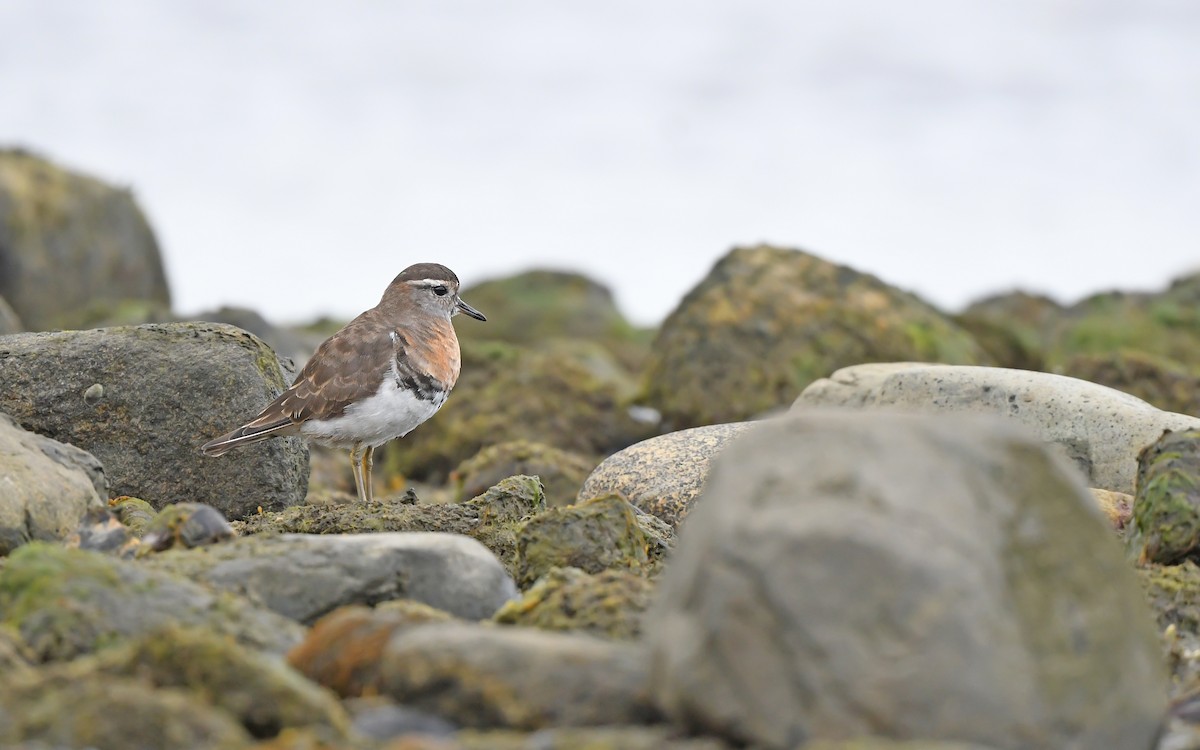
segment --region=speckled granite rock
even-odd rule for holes
[[[948,412],[988,413],[1014,420],[1033,430],[1043,440],[1054,445],[1083,472],[1091,487],[1133,494],[1138,452],[1158,438],[1164,430],[1200,429],[1200,418],[1163,411],[1120,391],[1080,380],[1052,374],[998,368],[934,365],[902,362],[860,365],[842,369],[808,387],[796,400],[792,412],[815,407],[834,406],[864,409],[887,408],[943,413]]]
[[[261,340],[239,329],[221,324],[173,323],[78,331],[19,334],[0,338],[0,408],[26,428],[88,451],[103,463],[111,495],[134,495],[159,508],[181,500],[210,504],[231,519],[297,504],[306,496],[308,450],[299,438],[278,438],[245,447],[217,459],[202,455],[199,445],[252,417],[284,389],[286,381],[277,357]]]
[[[706,426],[673,432],[646,440],[613,454],[592,471],[580,489],[578,497],[580,501],[610,493],[619,493],[638,509],[656,516],[672,526],[677,526],[691,510],[693,500],[700,494],[707,476],[710,462],[725,446],[752,426],[752,421]]]

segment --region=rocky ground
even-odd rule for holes
[[[1001,750],[1047,749],[1182,750],[1200,747],[1200,438],[1196,278],[1181,279],[1160,294],[1101,294],[1070,307],[1019,292],[988,299],[953,317],[881,280],[792,249],[753,246],[731,250],[655,332],[629,326],[602,285],[572,273],[530,272],[463,291],[490,319],[463,336],[463,379],[434,420],[381,452],[372,503],[355,500],[347,456],[280,439],[208,459],[196,446],[259,410],[335,323],[282,330],[249,311],[224,310],[189,321],[173,316],[153,237],[129,195],[21,152],[0,152],[0,548],[0,748],[614,749]],[[107,280],[94,269],[119,269],[123,281]]]

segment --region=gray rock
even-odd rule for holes
[[[521,628],[504,628],[468,623],[437,623],[401,629],[393,634],[384,651],[379,666],[379,692],[415,709],[432,712],[465,727],[505,727],[530,730],[553,726],[584,726],[646,723],[658,718],[646,690],[646,661],[643,649],[584,636]]]
[[[91,177],[68,171],[24,151],[0,149],[0,293],[32,331],[79,324],[80,315],[98,306],[136,299],[168,307],[170,296],[158,244],[147,221],[128,190],[113,187]]]
[[[653,656],[652,690],[672,717],[692,727],[769,748],[791,748],[806,741],[874,735],[890,738],[973,742],[998,748],[1149,748],[1165,708],[1167,684],[1146,601],[1103,518],[1070,467],[1017,425],[986,415],[920,415],[838,411],[808,413],[763,423],[734,443],[716,460],[702,503],[684,528],[676,555],[660,581],[659,598],[643,622]]]
[[[676,527],[691,510],[693,500],[700,494],[707,476],[711,460],[728,444],[753,424],[748,422],[706,426],[678,431],[645,440],[618,452],[606,459],[587,477],[578,495],[580,501],[615,492],[623,496],[638,509],[651,514]]]
[[[133,495],[159,508],[180,501],[206,502],[231,519],[296,504],[305,498],[307,479],[307,449],[299,438],[275,439],[245,447],[220,458],[205,457],[198,448],[203,442],[248,420],[285,388],[285,380],[276,356],[262,341],[235,327],[215,324],[175,323],[93,330],[21,334],[0,338],[0,407],[27,428],[87,450],[103,462],[112,495]]]
[[[4,298],[0,295],[0,335],[6,335],[21,332],[25,330],[23,323],[20,320],[16,313]]]
[[[105,482],[103,470],[94,457],[79,449],[22,429],[7,415],[0,413],[0,556],[7,555],[19,546],[32,540],[62,540],[75,530],[89,509],[103,508]]]
[[[371,604],[399,598],[413,599],[464,618],[485,619],[518,593],[512,580],[496,556],[472,538],[453,534],[395,532],[370,534],[248,536],[205,549],[172,551],[145,560],[147,564],[220,589],[244,594],[283,615],[307,624],[340,606],[350,604]]]
[[[1001,368],[934,365],[903,362],[860,365],[842,369],[808,387],[794,402],[793,411],[815,407],[891,408],[939,413],[950,412],[989,413],[1012,419],[1032,429],[1042,440],[1052,444],[1079,468],[1092,487],[1129,494],[1134,492],[1138,453],[1168,430],[1200,429],[1200,418],[1163,411],[1128,394],[1082,380],[1051,374]]]
[[[144,635],[169,625],[195,626],[230,637],[247,646],[280,655],[302,640],[303,628],[292,621],[227,592],[215,592],[199,584],[134,562],[79,549],[66,549],[44,543],[31,543],[15,551],[0,570],[0,625],[15,629],[39,661],[69,660],[126,639]]]

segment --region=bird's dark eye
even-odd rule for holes
[[[438,285],[431,287],[434,294],[440,297],[447,295],[449,290],[445,285]]]

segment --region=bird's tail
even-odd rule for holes
[[[224,454],[233,448],[243,445],[258,442],[278,435],[288,427],[295,427],[289,420],[277,423],[265,425],[245,425],[202,445],[200,450],[206,455],[216,457]]]

